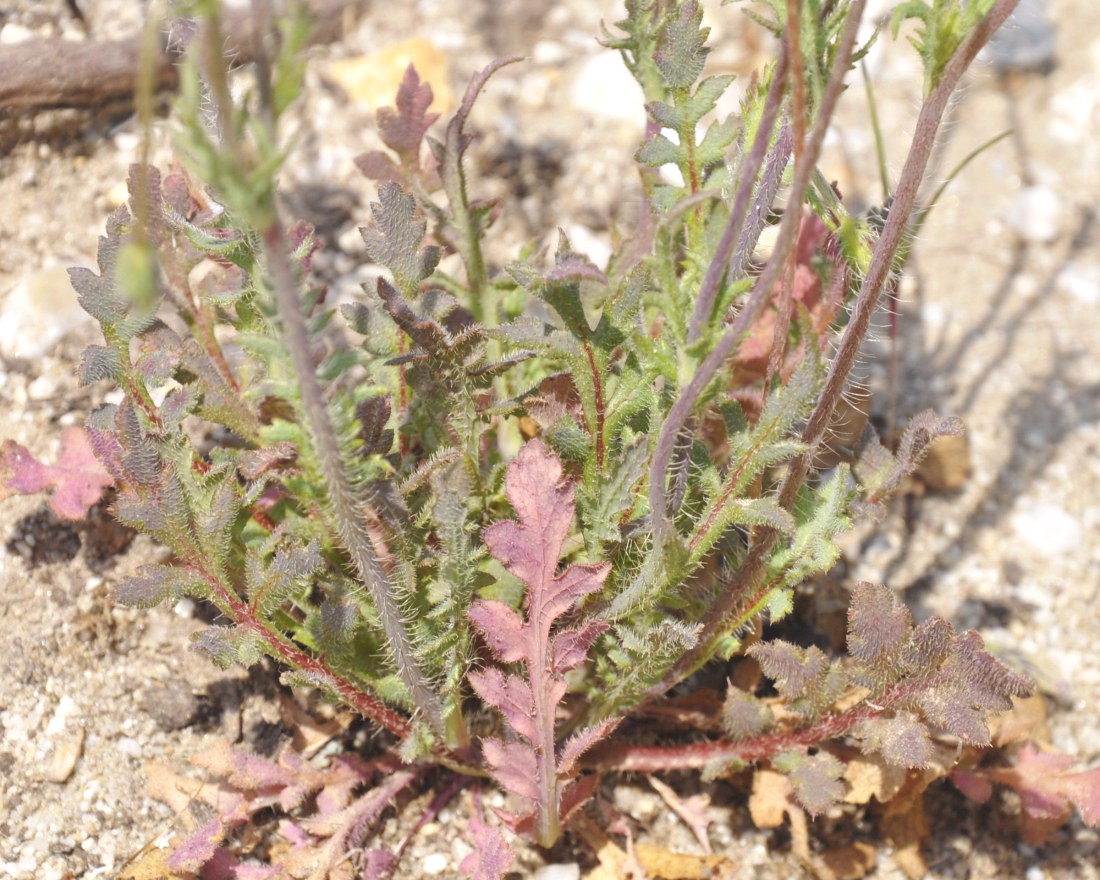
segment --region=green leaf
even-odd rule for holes
[[[360,230],[371,260],[384,266],[392,272],[396,288],[406,296],[413,296],[420,282],[432,274],[442,254],[437,246],[422,246],[426,231],[426,220],[418,210],[415,198],[393,182],[386,182],[379,190],[379,202],[371,204],[373,222]]]
[[[699,4],[692,0],[680,7],[677,17],[668,21],[660,32],[654,58],[661,75],[668,87],[674,90],[690,88],[701,75],[709,50],[705,45],[710,29],[702,26],[703,13]]]

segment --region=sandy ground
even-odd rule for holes
[[[1052,742],[1086,762],[1100,760],[1100,539],[1100,234],[1100,21],[1090,0],[1050,0],[1058,47],[1053,70],[1003,78],[979,64],[956,103],[937,167],[941,174],[994,133],[1013,130],[956,181],[925,227],[901,293],[899,411],[904,417],[930,405],[967,423],[972,473],[954,494],[911,497],[879,529],[850,541],[842,578],[882,580],[903,594],[920,618],[934,613],[983,632],[992,647],[1035,672],[1048,699]],[[53,518],[41,498],[15,498],[0,505],[0,617],[6,639],[0,654],[0,878],[114,877],[134,851],[173,828],[169,808],[146,795],[144,765],[153,760],[183,765],[204,743],[219,736],[265,752],[288,734],[288,703],[265,674],[221,673],[187,650],[189,636],[201,626],[190,606],[139,613],[111,605],[110,586],[163,551],[141,538],[130,541],[102,516],[83,528]],[[491,252],[502,263],[525,241],[561,226],[599,261],[614,224],[629,221],[637,199],[630,160],[643,116],[617,64],[594,40],[600,21],[616,18],[610,3],[425,0],[384,17],[370,12],[339,44],[314,50],[305,112],[295,121],[298,147],[285,175],[289,203],[320,227],[329,245],[321,265],[342,297],[367,277],[354,227],[365,220],[370,192],[350,161],[372,142],[369,104],[381,87],[366,84],[351,101],[336,84],[342,59],[412,57],[423,67],[437,65],[454,101],[472,72],[500,54],[529,56],[497,77],[472,118],[479,140],[472,150],[481,193],[509,197]],[[139,142],[127,117],[61,115],[28,123],[0,165],[0,433],[51,457],[62,426],[80,422],[106,391],[78,387],[73,364],[97,333],[75,310],[63,267],[94,264],[95,237],[115,203]],[[1100,877],[1100,834],[1074,820],[1039,849],[1022,844],[1001,800],[978,808],[945,787],[927,801],[932,836],[925,852],[931,877]],[[737,878],[799,877],[786,832],[752,830],[741,793],[712,790],[719,821],[711,831],[716,851],[729,855]],[[846,95],[839,132],[830,142],[826,171],[853,200],[876,200],[873,143],[859,120],[861,88]],[[915,58],[902,45],[871,61],[896,172],[915,105]],[[398,872],[401,877],[456,877],[467,808],[457,803],[418,837]],[[636,818],[639,838],[686,851],[698,846],[642,779],[608,784],[610,798]],[[59,32],[86,39],[62,2],[26,2],[0,12],[0,43]],[[759,56],[760,45],[744,39],[737,9],[708,4],[716,70],[746,71]],[[121,36],[135,25],[131,5],[120,0],[81,0],[92,39]],[[862,818],[849,812],[823,819],[811,830],[816,846],[853,837],[876,842]],[[556,862],[592,864],[575,839],[548,856]],[[902,877],[889,849],[881,844],[872,877]],[[525,851],[518,870],[532,876],[545,857]],[[873,387],[884,388],[882,364],[867,364]],[[12,118],[0,111],[0,129],[11,132]]]

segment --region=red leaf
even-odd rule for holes
[[[601,740],[607,737],[618,725],[621,719],[614,718],[605,720],[583,729],[568,739],[562,748],[559,758],[559,773],[564,776],[574,773],[577,760],[591,747]]]
[[[516,732],[531,742],[537,741],[537,735],[534,719],[534,708],[530,688],[520,677],[513,675],[505,677],[497,668],[489,668],[482,672],[472,672],[469,676],[470,683],[474,690],[483,700],[499,709]]]
[[[1072,756],[1056,753],[1041,752],[1029,743],[1022,748],[1016,766],[1012,769],[991,771],[991,777],[1016,789],[1020,794],[1025,811],[1039,817],[1055,817],[1069,804],[1076,806],[1085,822],[1094,826],[1100,825],[1100,767],[1071,773],[1075,760]]]
[[[511,573],[526,583],[526,621],[502,603],[486,600],[477,601],[468,612],[471,621],[482,631],[497,657],[505,662],[525,661],[528,684],[494,670],[470,675],[471,684],[485,701],[501,710],[515,732],[527,740],[504,743],[494,739],[483,740],[483,755],[499,785],[526,800],[538,811],[539,839],[543,846],[553,845],[560,828],[557,816],[565,814],[563,782],[573,775],[576,756],[594,741],[602,724],[582,741],[571,741],[560,766],[555,760],[554,725],[556,710],[567,689],[563,672],[582,664],[594,640],[607,628],[604,621],[592,620],[552,636],[553,623],[585,596],[601,589],[611,564],[574,564],[555,576],[574,513],[574,488],[562,478],[562,463],[536,439],[526,444],[506,471],[505,488],[519,521],[501,521],[487,528],[483,538],[491,554]],[[514,827],[522,826],[522,816]]]
[[[113,480],[96,458],[84,430],[80,427],[72,426],[65,429],[61,438],[61,449],[57,464],[50,466],[37,461],[26,448],[10,440],[0,443],[0,499],[12,494],[33,494],[53,488],[54,493],[49,506],[58,516],[68,519],[80,519],[86,516],[88,509],[100,500],[105,489],[113,484]]]
[[[499,828],[487,826],[482,819],[482,808],[480,794],[475,790],[473,797],[474,805],[469,826],[473,851],[462,861],[460,868],[473,880],[498,880],[506,874],[514,861],[514,853],[505,840]]]
[[[591,619],[578,629],[561,630],[553,639],[551,649],[551,667],[555,673],[562,674],[579,666],[586,658],[589,650],[597,638],[609,628],[605,620]]]
[[[523,647],[527,639],[524,629],[526,625],[512,609],[503,603],[495,600],[482,600],[473,604],[468,613],[469,618],[482,634],[499,661],[509,663],[516,662],[523,659],[525,655]]]
[[[220,818],[215,818],[189,836],[180,844],[174,848],[167,861],[168,866],[174,873],[195,873],[213,857],[225,833],[225,828]]]
[[[494,738],[484,738],[482,742],[483,754],[487,763],[493,771],[494,778],[502,787],[521,798],[534,802],[538,800],[537,771],[535,755],[531,748],[517,742],[504,743]]]

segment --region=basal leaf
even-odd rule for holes
[[[468,615],[470,619],[483,635],[495,655],[501,662],[510,663],[520,661],[527,656],[525,645],[528,638],[527,627],[514,610],[502,602],[495,600],[482,600],[475,603],[470,609]]]
[[[556,620],[586,596],[600,590],[609,572],[610,564],[574,564],[557,573],[565,540],[571,528],[574,512],[574,488],[563,476],[561,463],[538,439],[526,443],[505,471],[505,492],[519,520],[498,521],[484,531],[483,540],[491,555],[525,586],[525,622],[509,607],[494,600],[478,600],[467,615],[501,659],[524,662],[527,684],[505,678],[499,671],[472,673],[470,681],[487,702],[501,710],[514,730],[526,739],[505,744],[493,739],[483,740],[485,758],[495,778],[506,789],[529,801],[538,817],[538,839],[546,845],[559,837],[563,783],[571,775],[556,764],[554,733],[556,707],[566,693],[565,671],[580,664],[595,639],[607,628],[603,621],[590,620],[577,628],[551,633]],[[531,712],[527,712],[526,694],[530,694]]]
[[[870,665],[889,663],[905,644],[912,628],[912,618],[907,608],[886,587],[861,581],[854,590],[848,613],[848,630],[847,643],[849,654]]]
[[[518,675],[503,675],[500,670],[494,667],[490,667],[485,670],[470,673],[468,679],[475,692],[487,703],[499,709],[512,727],[514,731],[532,743],[539,741],[534,719],[534,706],[531,690]]]
[[[845,767],[835,756],[825,751],[812,756],[798,752],[790,752],[779,756],[773,762],[774,766],[788,777],[799,802],[812,816],[818,815],[843,797],[844,786],[841,780]]]
[[[505,743],[493,738],[482,739],[483,756],[493,773],[494,779],[506,790],[531,803],[537,803],[539,796],[537,784],[538,774],[534,753],[530,747],[517,742]]]
[[[70,426],[62,432],[60,453],[55,465],[46,465],[35,459],[25,447],[6,439],[0,446],[0,499],[13,494],[32,494],[53,489],[49,507],[60,517],[73,520],[85,517],[89,508],[99,501],[113,480],[95,455],[87,434],[79,426]]]

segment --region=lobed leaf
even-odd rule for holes
[[[440,115],[427,112],[433,100],[433,92],[430,84],[421,81],[414,65],[410,62],[399,86],[395,102],[396,109],[385,107],[379,109],[377,115],[379,135],[385,145],[395,152],[407,167],[416,168],[419,164],[420,149],[425,134]]]
[[[848,613],[848,626],[847,645],[849,654],[861,661],[871,665],[892,663],[908,640],[912,626],[912,618],[907,608],[887,588],[867,582],[860,582],[854,589]]]
[[[85,430],[77,426],[69,426],[62,432],[60,452],[56,464],[47,465],[35,459],[26,447],[6,439],[0,446],[0,499],[15,494],[29,495],[53,489],[49,507],[60,517],[72,520],[80,519],[86,516],[90,507],[99,502],[114,480],[97,458]]]
[[[386,182],[379,190],[379,202],[370,205],[374,221],[360,229],[370,260],[384,266],[393,273],[395,286],[406,296],[412,295],[421,281],[432,274],[441,256],[439,248],[434,246],[422,246],[426,231],[426,221],[418,211],[415,198],[394,182]]]
[[[765,731],[773,724],[774,716],[768,705],[750,694],[730,684],[722,709],[721,722],[726,731],[733,740],[747,739]]]
[[[812,756],[802,752],[789,752],[778,756],[772,763],[775,768],[786,775],[800,804],[813,816],[819,815],[832,805],[839,802],[843,796],[844,788],[841,778],[844,772],[844,765],[832,754],[824,751]]]

